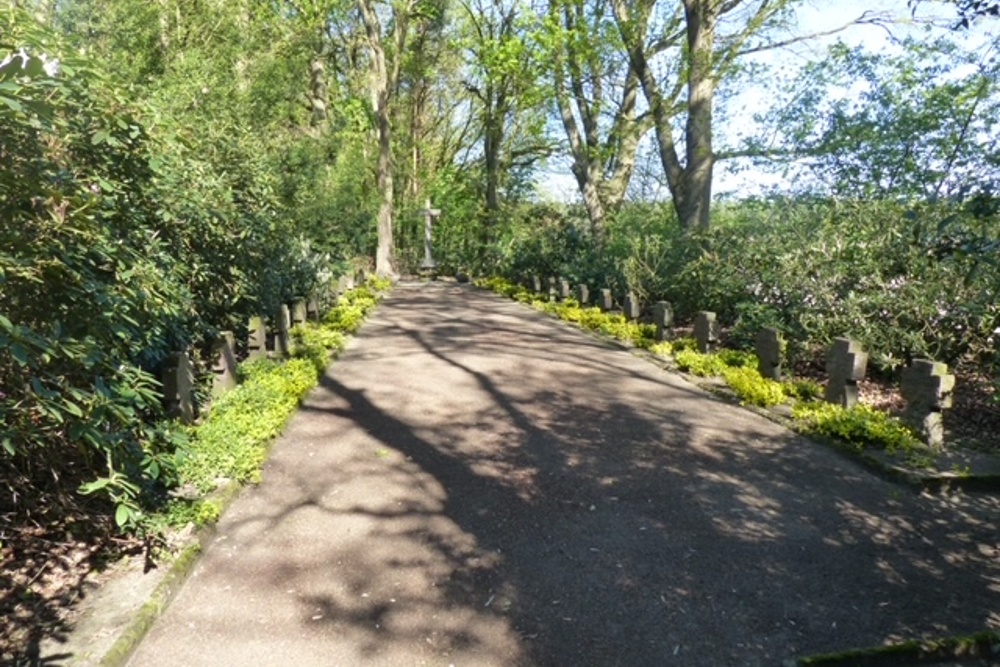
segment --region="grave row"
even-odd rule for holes
[[[900,387],[906,406],[902,415],[904,421],[919,432],[930,446],[940,449],[944,441],[942,411],[951,407],[955,378],[944,363],[926,359],[915,359],[902,373]],[[836,338],[826,354],[827,383],[824,394],[825,401],[849,408],[858,404],[859,383],[865,378],[868,356],[860,342],[847,338]],[[764,378],[782,380],[782,360],[785,344],[780,331],[766,327],[757,333],[755,344],[759,372]],[[694,318],[692,334],[701,353],[715,352],[719,345],[720,331],[715,312],[701,310]],[[582,305],[590,305],[590,290],[586,284],[577,285],[575,292],[567,280],[549,276],[547,284],[550,301],[564,301],[572,297]],[[671,340],[674,336],[674,313],[670,302],[658,301],[652,307],[657,340]],[[624,294],[621,304],[621,313],[629,320],[638,320],[641,313],[639,301],[632,292]],[[611,289],[603,288],[594,304],[604,312],[614,311],[616,306]],[[536,293],[543,294],[541,277],[535,276],[524,285]]]
[[[255,316],[250,318],[245,329],[240,334],[245,345],[247,360],[265,357],[286,358],[294,353],[290,332],[293,327],[309,321],[319,321],[321,316],[321,300],[318,295],[309,298],[298,297],[280,307],[273,317]],[[168,415],[190,424],[197,417],[197,405],[194,397],[195,381],[195,369],[192,359],[195,353],[191,351],[180,351],[172,354],[164,366],[161,377],[165,407]],[[212,360],[211,370],[213,375],[211,395],[214,400],[237,386],[237,334],[231,331],[222,331],[213,345],[209,355]],[[331,289],[329,297],[335,302],[346,292],[355,288],[364,278],[349,274],[341,277]]]

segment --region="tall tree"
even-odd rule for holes
[[[709,226],[713,173],[716,157],[713,146],[713,106],[718,84],[731,70],[749,40],[782,15],[791,0],[686,0],[667,2],[660,0],[611,0],[619,32],[626,49],[633,74],[639,79],[653,119],[660,159],[678,218],[684,228],[705,228]],[[676,127],[683,124],[683,135],[680,141],[675,137]]]
[[[607,27],[611,21],[611,9],[607,0],[552,0],[549,5],[547,40],[550,52],[551,72],[557,111],[566,135],[572,159],[572,172],[577,182],[590,222],[593,235],[598,245],[602,244],[606,219],[618,209],[623,201],[634,166],[639,140],[649,126],[648,117],[639,114],[637,106],[640,82],[635,69],[622,55],[619,37]]]

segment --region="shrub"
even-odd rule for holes
[[[829,403],[815,403],[811,404],[800,404],[793,408],[793,417],[798,421],[805,432],[831,436],[855,445],[859,450],[867,446],[880,447],[890,454],[898,452],[913,453],[921,448],[921,443],[908,428],[886,413],[865,405],[858,405],[848,409]]]
[[[723,370],[722,374],[726,382],[734,391],[743,403],[766,408],[783,403],[786,399],[782,384],[778,382],[762,377],[756,369],[743,366],[737,367],[728,367]]]
[[[675,359],[680,370],[687,372],[700,377],[711,377],[721,375],[727,366],[717,355],[708,354],[704,354],[691,350],[683,349],[675,353]]]

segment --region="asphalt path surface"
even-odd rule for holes
[[[261,484],[244,492],[222,518],[216,538],[177,597],[135,653],[129,665],[456,665],[779,665],[786,659],[912,638],[972,633],[1000,626],[999,512],[991,496],[931,497],[884,480],[845,457],[738,407],[724,403],[637,356],[520,305],[472,287],[445,283],[403,284],[395,288],[305,402],[273,449]]]

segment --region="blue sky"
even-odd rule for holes
[[[911,21],[911,12],[905,0],[892,0],[879,3],[879,13],[894,18],[894,23],[885,25],[854,25],[834,35],[822,37],[761,54],[757,60],[792,72],[810,60],[820,58],[830,44],[839,39],[850,45],[862,45],[871,50],[891,49],[893,36],[898,37],[925,30],[925,25]],[[790,34],[809,35],[842,26],[870,11],[874,3],[855,0],[820,1],[809,0],[796,7],[796,26]],[[740,109],[740,114],[730,114],[726,122],[716,125],[717,146],[732,142],[739,136],[753,131],[752,114],[766,109],[771,94],[765,85],[744,87],[731,106]],[[715,193],[752,194],[780,182],[776,177],[748,170],[732,173],[721,163],[716,169]],[[579,197],[573,177],[569,174],[568,161],[560,160],[552,163],[546,173],[539,175],[539,190],[542,197],[559,201],[577,201]],[[944,26],[954,23],[954,11],[950,5],[927,1],[918,6],[917,19],[937,17]],[[982,26],[971,34],[981,36],[985,30]]]

